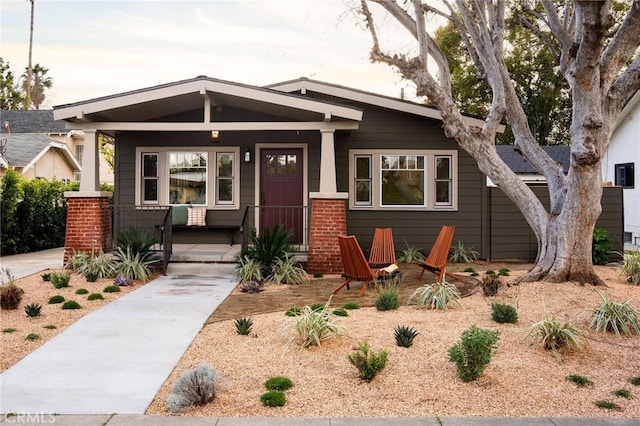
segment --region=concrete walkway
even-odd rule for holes
[[[87,315],[0,375],[0,412],[76,414],[143,414],[155,395],[211,313],[233,289],[236,283],[230,279],[234,264],[208,264],[206,268],[200,267],[200,272],[207,270],[206,275],[183,275],[163,276],[142,287]]]

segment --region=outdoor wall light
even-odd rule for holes
[[[219,142],[220,134],[221,133],[217,130],[212,130],[211,133],[211,141],[214,142]]]
[[[244,162],[246,163],[250,163],[251,161],[251,151],[249,147],[246,147],[244,151]]]

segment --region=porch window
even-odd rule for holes
[[[159,179],[158,170],[158,161],[159,153],[142,153],[142,204],[158,204],[158,177]]]
[[[350,150],[350,183],[349,190],[350,208],[356,209],[427,210],[455,210],[457,206],[457,151],[403,150]]]
[[[235,178],[234,174],[235,168],[235,157],[233,153],[218,153],[217,158],[216,185],[217,189],[216,194],[216,204],[233,204],[234,200],[234,190],[233,192]]]
[[[169,180],[169,204],[173,205],[178,204],[206,205],[207,201],[207,152],[172,152],[168,154]]]
[[[615,164],[615,185],[620,186],[624,188],[634,188],[634,163],[625,163],[621,164]]]

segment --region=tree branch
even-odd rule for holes
[[[640,31],[639,27],[640,17],[640,0],[635,0],[623,22],[603,53],[600,68],[601,73],[602,87],[607,88],[613,81],[621,69],[630,59],[640,45]]]
[[[574,42],[573,38],[561,20],[554,5],[553,0],[541,0],[542,3],[548,18],[546,22],[552,32],[557,38],[561,46],[562,50],[568,52],[571,48]]]
[[[556,47],[549,36],[534,25],[527,19],[521,15],[517,16],[519,22],[537,36],[547,47],[550,51],[552,55],[556,58],[556,63],[559,63],[560,59],[560,55]]]
[[[608,109],[618,112],[622,110],[627,101],[640,89],[640,55],[612,85],[607,96]]]

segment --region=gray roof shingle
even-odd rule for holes
[[[5,128],[6,123],[9,122],[10,133],[66,133],[65,124],[63,120],[54,120],[53,114],[53,110],[2,110],[0,113],[0,133],[6,133]]]
[[[4,155],[9,165],[13,167],[24,167],[30,162],[51,143],[56,141],[45,135],[38,133],[12,133],[10,134],[3,134],[2,139],[7,139]]]
[[[538,173],[524,157],[511,145],[500,145],[495,147],[498,154],[513,171],[518,174],[536,174]],[[564,173],[568,172],[570,164],[570,146],[542,146],[541,148],[554,160],[562,164]]]

